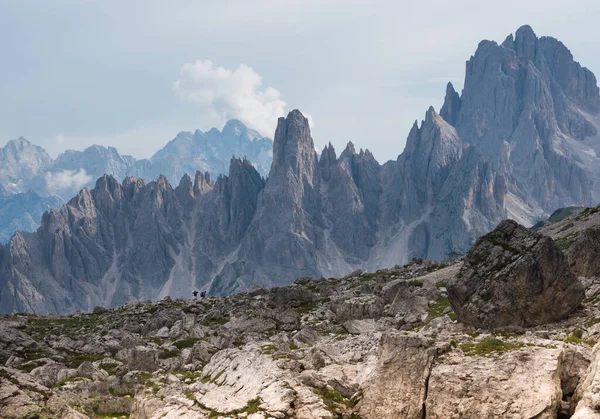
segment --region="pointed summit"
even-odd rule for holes
[[[354,144],[350,141],[349,141],[346,146],[346,147],[340,156],[340,159],[349,158],[357,154],[355,150],[355,148]]]
[[[440,116],[447,122],[451,125],[455,127],[457,121],[461,103],[459,94],[455,90],[451,82],[447,84],[446,94],[445,98],[444,103],[440,111]]]
[[[234,119],[228,120],[222,130],[223,136],[230,136],[228,135],[239,136],[243,134],[243,133],[247,131],[247,128],[241,121]]]
[[[193,186],[194,196],[198,197],[213,189],[214,184],[211,180],[209,171],[204,173],[197,171],[195,175],[194,184]]]
[[[326,181],[330,179],[332,167],[334,166],[337,160],[336,152],[330,141],[329,144],[325,146],[321,154],[319,162],[321,173],[322,178]]]
[[[518,29],[515,35],[514,48],[517,54],[521,59],[526,60],[533,60],[535,57],[538,39],[535,33],[531,27],[526,24]]]
[[[279,118],[274,140],[273,149],[273,162],[270,173],[270,178],[280,169],[286,170],[289,168],[299,178],[305,175],[312,178],[314,174],[317,159],[313,141],[310,131],[308,119],[298,110],[294,110],[290,112],[286,118]]]

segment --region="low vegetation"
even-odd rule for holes
[[[466,343],[460,344],[460,348],[466,356],[489,356],[495,353],[499,353],[519,349],[527,345],[521,342],[506,342],[496,338],[488,338],[479,342],[473,343]]]

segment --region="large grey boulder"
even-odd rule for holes
[[[495,230],[479,239],[465,257],[463,266],[456,277],[449,282],[447,287],[449,300],[460,322],[476,327],[490,329],[508,326],[534,326],[563,319],[579,306],[585,295],[583,286],[576,276],[570,271],[565,257],[562,252],[550,238],[531,231],[511,220],[501,222]]]
[[[573,271],[578,275],[591,278],[600,276],[600,259],[598,256],[600,253],[600,229],[596,228],[590,228],[583,231],[570,246],[567,251],[569,262]]]

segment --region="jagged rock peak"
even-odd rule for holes
[[[330,141],[324,148],[321,154],[319,162],[321,173],[322,178],[326,181],[330,180],[331,175],[331,171],[337,160],[336,151]]]
[[[308,119],[297,109],[290,112],[286,118],[280,117],[278,121],[273,147],[273,161],[269,178],[279,169],[287,170],[289,168],[299,177],[304,174],[313,175],[310,173],[303,173],[308,170],[310,172],[316,163],[316,153],[314,149],[314,144],[311,134]]]
[[[236,158],[235,156],[231,158],[230,164],[229,175],[231,178],[232,174],[241,170],[245,172],[250,172],[248,171],[255,172],[260,177],[254,166],[250,160],[245,156],[241,158]]]
[[[531,27],[526,25],[519,28],[515,34],[514,49],[518,56],[523,60],[534,60],[537,48],[538,39],[535,33]]]
[[[371,153],[369,149],[365,149],[364,151],[361,147],[359,154],[359,157],[369,159],[369,160],[371,159],[375,160],[374,155]]]
[[[164,189],[168,187],[170,185],[167,178],[162,173],[158,178],[156,182],[159,189]]]
[[[350,141],[349,141],[346,146],[344,150],[340,156],[340,159],[351,158],[356,155],[357,155],[354,144]]]
[[[18,139],[14,139],[9,141],[6,145],[7,148],[13,148],[19,150],[21,150],[26,147],[32,146],[31,142],[27,140],[27,139],[23,137],[19,137]]]
[[[119,181],[111,175],[105,174],[98,179],[95,186],[93,190],[94,193],[97,193],[101,191],[106,191],[113,195],[118,188],[119,190],[120,185]]]
[[[332,157],[334,162],[337,158],[337,157],[335,149],[331,143],[330,141],[323,149],[322,153],[321,154],[321,160],[326,159],[332,160]]]
[[[194,195],[193,183],[189,175],[187,173],[182,176],[178,186],[175,188],[175,192],[178,198],[179,202],[183,205],[189,204],[193,201]]]
[[[427,111],[426,114],[425,119],[426,123],[428,121],[432,121],[438,115],[433,106],[430,106]]]
[[[135,176],[127,176],[123,181],[122,187],[127,188],[131,187],[131,185],[136,185],[136,187],[140,188],[144,186],[144,180]]]
[[[408,137],[415,134],[414,129],[421,134],[426,133],[428,137],[432,137],[432,130],[442,135],[433,135],[437,138],[443,140],[449,137],[456,137],[456,133],[453,127],[438,114],[432,106],[430,106],[420,127],[415,123]]]
[[[514,38],[513,34],[509,34],[505,40],[502,44],[503,47],[514,50]]]
[[[214,182],[212,182],[209,171],[204,173],[197,171],[195,175],[194,183],[193,187],[194,195],[197,197],[213,189],[214,185]]]
[[[447,122],[451,125],[455,126],[458,118],[458,114],[460,110],[460,95],[456,92],[452,83],[448,81],[444,103],[440,111],[440,116]]]
[[[193,184],[191,179],[190,177],[187,173],[183,175],[179,183],[178,187],[181,188],[192,190],[193,188]]]
[[[224,134],[241,135],[242,133],[247,131],[247,128],[241,121],[234,119],[230,120],[228,120],[222,130],[223,135]]]
[[[126,199],[130,199],[144,187],[145,183],[143,179],[138,178],[135,176],[127,176],[124,180],[122,185]]]

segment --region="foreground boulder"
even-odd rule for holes
[[[569,269],[567,261],[562,252],[550,238],[531,231],[511,220],[505,220],[495,230],[479,239],[465,257],[464,264],[457,276],[448,283],[448,297],[459,321],[475,327],[490,329],[509,326],[517,326],[528,327],[556,321],[563,319],[579,306],[585,295],[583,285]]]

